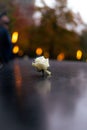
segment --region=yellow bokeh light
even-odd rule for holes
[[[16,43],[18,39],[18,32],[14,32],[12,35],[12,43]]]
[[[14,54],[17,54],[19,51],[19,47],[18,46],[14,46],[13,51]]]
[[[41,55],[43,52],[42,48],[38,48],[37,47],[36,52],[37,55]]]
[[[76,57],[79,61],[82,57],[82,51],[81,50],[77,50]]]
[[[65,56],[64,57],[64,53],[60,53],[57,57],[57,60],[60,61],[64,60]]]

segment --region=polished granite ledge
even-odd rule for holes
[[[32,59],[31,59],[25,58],[27,59],[16,59],[12,61],[3,67],[0,71],[0,130],[86,130],[87,128],[87,63],[81,62],[69,62],[65,61],[61,62],[55,61],[50,60],[50,69],[52,73],[51,77],[44,76],[46,77],[44,77],[33,68],[31,64],[32,63]]]

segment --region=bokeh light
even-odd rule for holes
[[[16,43],[18,39],[18,32],[14,32],[12,35],[12,43]]]
[[[37,55],[41,55],[43,52],[42,48],[38,48],[37,47],[36,52]]]
[[[13,54],[17,54],[19,51],[19,47],[18,46],[14,46],[12,52],[13,50]]]
[[[79,61],[82,57],[82,51],[81,50],[77,50],[76,57]]]
[[[57,60],[60,61],[64,60],[65,56],[64,53],[60,53],[57,57]]]

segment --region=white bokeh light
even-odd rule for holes
[[[79,12],[81,16],[83,21],[86,23],[87,23],[87,16],[86,12],[87,6],[87,1],[85,0],[68,0],[68,7],[74,11],[75,13]]]
[[[55,4],[55,0],[45,0],[43,1],[47,4],[46,5],[52,8],[54,7],[56,3]],[[42,4],[41,0],[36,0],[35,3],[36,6],[43,7],[43,2]]]
[[[55,0],[44,0],[47,5],[51,7],[55,6],[56,2],[55,4]]]
[[[43,5],[41,1],[42,0],[35,0],[35,6],[43,7]]]

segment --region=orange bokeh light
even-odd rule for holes
[[[64,53],[60,53],[57,57],[57,60],[60,61],[64,60],[65,56],[64,57]]]
[[[43,52],[42,48],[38,48],[37,47],[36,52],[37,55],[41,55]]]
[[[12,50],[14,54],[17,54],[19,51],[19,47],[18,46],[14,46],[13,50]]]

